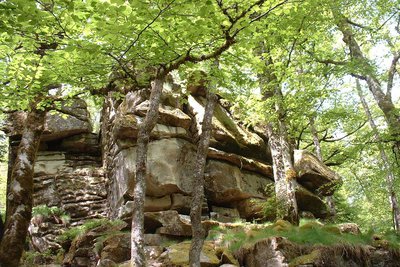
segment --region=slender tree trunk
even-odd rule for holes
[[[207,101],[204,116],[202,123],[202,130],[197,148],[195,168],[194,170],[193,191],[193,196],[190,215],[192,228],[192,239],[189,256],[189,263],[190,267],[200,267],[200,257],[205,237],[205,233],[201,223],[201,215],[204,191],[204,172],[212,127],[212,121],[214,109],[217,100],[217,96],[213,93],[207,90]]]
[[[11,267],[18,266],[23,250],[31,217],[33,201],[33,178],[35,158],[40,142],[40,138],[43,131],[46,113],[42,111],[33,110],[28,113],[15,161],[12,169],[10,190],[6,200],[10,203],[7,206],[10,210],[6,213],[10,215],[6,219],[4,235],[0,245],[0,265],[3,267]]]
[[[297,185],[297,174],[294,168],[292,158],[293,150],[290,144],[289,140],[288,131],[285,120],[286,112],[284,104],[284,97],[282,92],[280,86],[275,86],[275,109],[278,115],[278,123],[279,139],[281,158],[283,164],[283,168],[284,172],[282,174],[284,175],[280,181],[286,183],[286,194],[288,199],[286,201],[286,215],[283,216],[283,218],[294,224],[298,224],[299,220],[297,202],[295,194]]]
[[[391,91],[393,84],[388,84],[387,93],[385,94],[382,88],[380,81],[374,73],[374,69],[370,62],[364,55],[354,35],[351,27],[343,15],[333,9],[333,13],[335,17],[337,26],[343,35],[343,40],[349,48],[351,59],[361,66],[358,68],[364,71],[359,75],[367,82],[369,90],[372,94],[378,106],[383,113],[388,124],[389,129],[394,141],[393,151],[394,151],[397,161],[400,161],[400,110],[396,108],[391,99]]]
[[[272,123],[267,124],[267,134],[269,138],[269,143],[273,160],[273,164],[275,184],[275,190],[277,201],[277,217],[288,221],[294,224],[298,224],[299,220],[297,202],[295,194],[297,185],[296,179],[297,175],[295,169],[294,171],[292,156],[292,150],[289,141],[287,127],[285,121],[284,102],[282,93],[279,86],[275,86],[274,94],[275,100],[275,110],[278,115],[277,127],[274,129]]]
[[[384,168],[386,172],[386,181],[392,212],[394,230],[397,232],[400,232],[400,212],[396,192],[394,186],[395,176],[387,155],[383,146],[381,142],[382,141],[377,127],[374,121],[371,113],[367,103],[363,95],[360,84],[358,80],[356,80],[356,85],[359,96],[363,107],[371,127],[372,131],[374,135],[374,138],[377,143],[380,153],[381,158]]]
[[[159,74],[153,83],[152,86],[150,98],[150,104],[144,120],[140,125],[137,141],[137,156],[134,192],[134,207],[132,220],[131,237],[131,266],[138,267],[146,266],[146,263],[144,249],[144,205],[146,188],[147,158],[148,145],[151,131],[155,126],[157,122],[159,110],[159,106],[165,77],[165,74]]]
[[[319,140],[318,133],[315,127],[315,124],[314,117],[311,117],[310,120],[310,127],[313,138],[314,145],[317,158],[322,162],[323,162],[323,159],[321,147]],[[328,206],[330,215],[333,220],[336,215],[336,210],[335,203],[333,197],[334,196],[326,196],[326,203]]]

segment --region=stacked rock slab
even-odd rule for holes
[[[176,222],[187,223],[189,213],[192,188],[192,179],[197,142],[201,131],[201,125],[206,101],[204,97],[196,94],[194,89],[184,102],[169,89],[174,86],[166,84],[164,89],[158,122],[151,134],[148,153],[148,174],[146,178],[145,224],[147,233],[169,229],[167,217]],[[260,217],[262,207],[256,203],[263,202],[270,197],[266,188],[273,186],[271,159],[266,137],[242,126],[219,101],[216,106],[212,122],[213,126],[205,172],[205,199],[203,216],[225,222],[241,219],[250,220]],[[126,219],[130,217],[133,207],[133,188],[135,177],[136,143],[139,127],[149,107],[149,90],[139,90],[127,94],[123,100],[117,100],[110,96],[106,99],[102,117],[102,131],[103,163],[109,183],[108,196],[110,207],[110,217]],[[312,212],[314,216],[322,218],[328,215],[326,206],[320,197],[332,193],[330,189],[337,181],[339,177],[317,160],[308,163],[296,165],[300,177],[296,194],[301,210]],[[190,231],[169,231],[176,235],[190,235]],[[300,157],[296,162],[302,162],[302,156],[307,154],[299,152]],[[327,188],[319,191],[322,186]]]
[[[37,155],[34,170],[34,206],[43,205],[50,207],[58,207],[65,211],[71,218],[71,225],[83,223],[86,219],[105,217],[108,209],[106,183],[101,164],[101,151],[98,141],[98,134],[93,134],[86,103],[78,98],[62,105],[58,111],[47,113],[45,128]],[[5,129],[10,139],[10,151],[9,168],[11,166],[16,153],[23,128],[26,114],[22,112],[11,114],[10,123]]]

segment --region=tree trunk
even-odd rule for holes
[[[144,121],[140,124],[137,142],[137,155],[135,179],[135,183],[133,195],[134,197],[134,207],[132,219],[131,238],[131,266],[138,267],[146,266],[146,263],[144,249],[144,205],[146,188],[147,158],[148,145],[151,131],[155,126],[157,122],[159,110],[159,106],[165,77],[165,73],[161,75],[158,75],[152,85],[149,108],[146,114]]]
[[[313,138],[314,145],[317,158],[322,162],[323,162],[323,159],[321,147],[319,140],[318,133],[315,127],[315,124],[314,117],[311,117],[310,120],[310,127]],[[326,196],[326,203],[329,209],[329,212],[332,219],[334,219],[336,215],[336,210],[335,203],[333,197],[334,196]]]
[[[285,151],[288,147],[288,143],[281,145],[285,142],[282,137],[277,134],[271,123],[269,123],[266,127],[268,138],[269,136],[269,144],[273,161],[273,169],[275,184],[275,192],[277,203],[277,218],[286,220],[294,224],[298,224],[299,221],[297,203],[295,195],[296,187],[296,173],[293,168],[291,163],[288,165],[285,159],[287,152]]]
[[[349,48],[351,59],[361,66],[362,73],[359,75],[368,83],[368,87],[374,98],[379,108],[380,108],[384,115],[394,142],[393,150],[396,156],[396,160],[400,160],[400,111],[395,106],[392,101],[390,92],[391,88],[386,95],[382,88],[380,81],[374,73],[373,67],[363,53],[357,41],[354,36],[352,29],[343,15],[335,11],[333,11],[336,21],[337,26],[343,35],[343,40]]]
[[[393,223],[394,230],[397,232],[400,232],[400,212],[398,204],[396,192],[394,186],[395,176],[387,155],[381,142],[382,142],[378,129],[374,121],[371,113],[367,103],[363,95],[360,84],[358,80],[356,80],[356,85],[359,96],[363,107],[371,127],[374,137],[379,149],[382,162],[384,168],[386,172],[386,183],[389,195],[390,202],[392,211]]]
[[[269,141],[273,163],[273,168],[275,184],[275,192],[277,203],[277,218],[284,219],[294,224],[298,224],[299,220],[297,202],[295,194],[297,185],[296,179],[297,177],[296,171],[294,170],[292,156],[292,151],[289,140],[287,127],[285,121],[286,112],[284,104],[284,97],[280,86],[282,85],[273,71],[273,61],[271,57],[268,56],[262,59],[265,61],[265,70],[263,74],[258,77],[262,88],[262,92],[265,99],[272,97],[274,97],[274,108],[277,115],[277,120],[275,124],[271,122],[266,124],[266,130]],[[261,49],[263,54],[269,54],[269,48],[262,42]]]
[[[4,226],[2,215],[0,212],[0,244],[3,236]]]
[[[204,191],[204,172],[212,127],[212,121],[214,109],[217,99],[216,95],[208,90],[207,93],[207,101],[204,115],[202,123],[202,129],[196,155],[196,160],[194,172],[193,189],[193,196],[190,215],[192,228],[192,239],[189,256],[189,263],[190,267],[200,267],[200,257],[205,237],[205,233],[201,223],[201,215]]]
[[[6,219],[4,235],[0,245],[0,265],[4,267],[11,267],[18,266],[23,250],[31,217],[33,201],[33,176],[36,153],[40,143],[40,138],[43,131],[46,112],[34,110],[28,113],[24,129],[18,149],[17,155],[12,169],[10,190],[7,198],[9,211],[6,213],[10,215]]]
[[[289,141],[286,124],[284,118],[283,94],[278,86],[276,86],[274,94],[275,98],[275,110],[278,115],[277,127],[274,129],[273,124],[269,123],[267,126],[267,134],[269,138],[269,143],[271,151],[271,155],[273,160],[273,167],[275,183],[275,191],[277,202],[277,218],[284,219],[294,224],[298,224],[299,220],[297,203],[295,194],[297,185],[296,179],[297,175],[295,170],[294,170],[292,158],[291,159],[292,152]]]

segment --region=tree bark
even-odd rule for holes
[[[374,121],[368,105],[363,95],[360,84],[358,80],[356,80],[356,85],[358,94],[371,128],[380,153],[381,158],[384,168],[386,172],[386,182],[387,188],[389,195],[389,200],[391,205],[393,221],[393,227],[396,232],[400,232],[400,212],[396,192],[394,186],[395,176],[388,157],[383,146],[381,142],[382,141],[377,127]]]
[[[135,183],[133,195],[134,197],[134,207],[132,219],[131,238],[131,266],[138,267],[146,266],[146,263],[144,249],[144,205],[146,188],[147,158],[148,145],[150,138],[150,134],[157,122],[159,111],[159,107],[165,76],[164,72],[163,74],[158,74],[152,85],[150,97],[150,104],[144,120],[140,125],[137,141],[137,155],[135,179]]]
[[[6,212],[9,214],[6,219],[4,235],[0,245],[0,266],[5,267],[11,267],[18,266],[23,250],[31,217],[33,201],[33,178],[35,158],[40,142],[40,138],[44,128],[45,116],[46,112],[37,110],[33,110],[28,113],[24,129],[18,149],[15,161],[12,169],[11,178],[10,190],[7,197],[9,211]]]
[[[189,263],[190,267],[200,267],[200,257],[205,237],[205,233],[201,223],[201,216],[204,191],[204,172],[212,127],[212,121],[214,109],[217,100],[217,96],[213,93],[207,90],[207,102],[205,107],[205,111],[202,123],[202,130],[197,148],[195,168],[194,170],[193,191],[193,196],[190,215],[192,228],[192,239],[189,256]]]
[[[314,145],[317,158],[322,162],[323,162],[323,159],[321,147],[319,140],[318,133],[315,127],[315,124],[314,117],[311,117],[310,120],[310,127],[313,138]],[[336,215],[336,210],[335,203],[333,197],[334,196],[326,196],[326,203],[329,209],[329,213],[330,213],[332,220]]]

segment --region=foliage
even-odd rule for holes
[[[265,192],[269,197],[266,201],[261,204],[263,208],[262,213],[263,211],[264,218],[271,221],[276,219],[276,215],[277,207],[278,204],[276,198],[274,186],[273,184],[269,184],[265,189]]]

